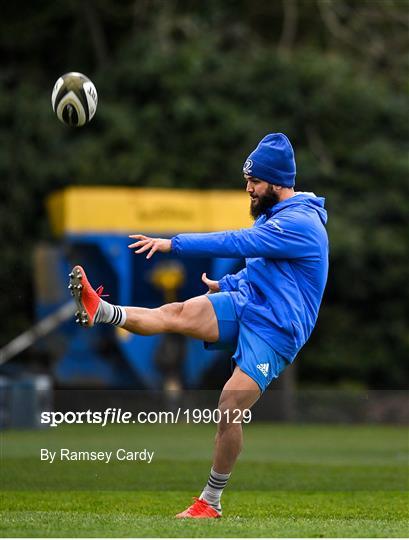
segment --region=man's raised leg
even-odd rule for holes
[[[153,309],[134,307],[125,307],[126,313],[126,321],[123,326],[126,330],[143,335],[150,335],[160,333],[178,333],[205,341],[214,342],[218,340],[219,335],[217,319],[212,304],[206,295],[196,297],[192,298],[184,302],[177,302],[164,305],[158,308]]]
[[[116,306],[104,301],[101,297],[102,291],[94,290],[90,284],[83,268],[79,266],[75,266],[70,274],[70,282],[69,286],[76,302],[78,308],[76,320],[85,326],[92,326],[96,323],[107,323],[122,327],[131,332],[143,335],[149,335],[161,333],[178,333],[205,341],[214,342],[218,340],[219,335],[217,319],[211,302],[205,295],[199,296],[183,302],[177,302],[164,305],[158,308],[151,309],[138,307],[130,307]]]

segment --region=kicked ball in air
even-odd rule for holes
[[[54,86],[52,93],[51,100],[53,109],[60,121],[65,124],[72,127],[79,127],[88,123],[94,116],[97,108],[98,98],[96,88],[90,79],[81,73],[75,72],[70,72],[59,77]]]

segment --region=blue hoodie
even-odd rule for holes
[[[327,213],[324,207],[325,199],[310,193],[298,193],[292,197],[275,205],[255,221],[253,227],[234,231],[198,234],[181,234],[172,238],[172,251],[179,255],[246,258],[246,267],[235,275],[226,275],[219,282],[220,290],[231,292],[239,322],[249,327],[261,337],[275,350],[291,362],[309,337],[315,325],[328,274],[328,237],[324,226],[327,220]]]

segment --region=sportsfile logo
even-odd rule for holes
[[[102,411],[92,411],[88,409],[87,411],[42,411],[40,417],[40,422],[51,427],[56,427],[62,424],[97,424],[103,427],[112,424],[176,424],[180,422],[197,424],[200,423],[212,423],[219,424],[222,420],[227,423],[249,423],[252,417],[250,409],[235,409],[231,410],[209,409],[201,409],[197,408],[193,409],[179,407],[174,411],[139,411],[135,413],[129,411],[125,411],[120,408],[108,408]]]

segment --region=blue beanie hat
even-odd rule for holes
[[[260,142],[257,147],[248,157],[243,166],[243,173],[265,181],[271,184],[279,185],[285,187],[293,187],[295,183],[296,168],[293,149],[289,140],[283,133],[273,133],[265,136]]]

